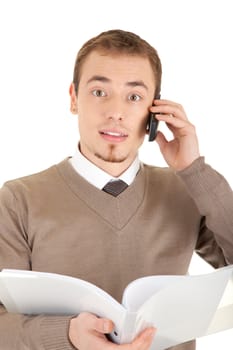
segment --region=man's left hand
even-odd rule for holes
[[[183,108],[180,104],[166,100],[162,99],[160,100],[154,100],[154,106],[150,108],[151,112],[156,113],[156,118],[160,121],[165,122],[173,135],[173,140],[168,141],[162,132],[159,130],[157,135],[156,140],[160,148],[162,154],[165,160],[170,167],[177,171],[182,170],[187,167],[196,159],[200,156],[199,150],[198,139],[196,133],[195,126],[190,123]]]

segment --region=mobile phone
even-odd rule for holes
[[[154,141],[157,135],[158,124],[159,122],[156,117],[155,113],[150,112],[149,116],[148,125],[148,140],[149,142]]]
[[[157,131],[159,122],[157,118],[155,113],[150,112],[149,114],[148,123],[148,128],[147,126],[148,134],[148,140],[149,142],[154,141],[157,135]],[[155,99],[160,99],[160,95],[155,97],[157,98]]]

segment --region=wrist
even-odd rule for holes
[[[48,316],[43,319],[41,325],[41,336],[43,347],[43,349],[48,350],[52,350],[56,349],[61,350],[73,350],[75,349],[69,339],[69,330],[71,317],[69,316]]]

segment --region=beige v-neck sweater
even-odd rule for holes
[[[67,159],[43,172],[5,183],[0,192],[0,269],[7,268],[30,269],[64,274],[84,279],[93,283],[105,290],[120,302],[123,290],[130,281],[143,276],[155,274],[186,274],[194,249],[216,268],[233,262],[233,198],[232,191],[224,178],[205,163],[203,158],[199,158],[188,168],[176,175],[171,169],[154,167],[143,164],[133,184],[116,198],[97,189],[76,173]],[[67,336],[70,317],[64,316],[50,316],[42,315],[31,317],[15,314],[8,314],[2,306],[0,312],[0,349],[9,350],[73,350]],[[173,348],[178,350],[190,350],[195,348],[194,341]]]

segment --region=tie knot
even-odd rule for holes
[[[103,187],[103,191],[104,191],[114,196],[115,197],[117,196],[127,188],[128,186],[124,181],[120,180],[112,180],[114,181],[110,181]]]

